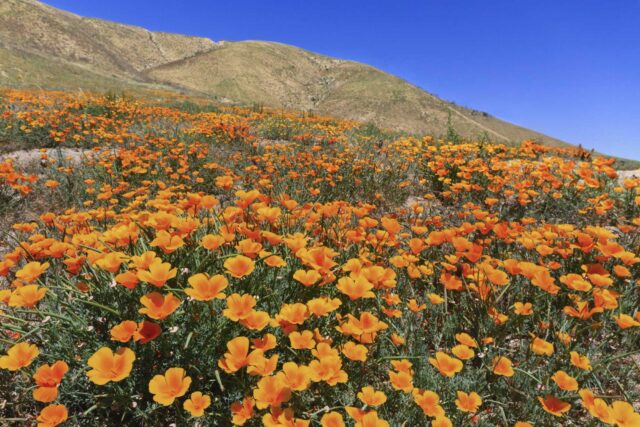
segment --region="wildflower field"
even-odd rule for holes
[[[158,102],[114,96],[52,92],[0,91],[0,141],[39,151],[39,163],[26,168],[11,159],[0,160],[0,213],[20,219],[3,231],[0,267],[0,424],[51,426],[377,426],[640,426],[640,179],[618,180],[614,162],[574,148],[550,148],[528,141],[517,146],[398,135],[363,124],[293,112],[212,106],[185,100]],[[75,159],[62,154],[74,149]]]

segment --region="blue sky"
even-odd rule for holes
[[[640,159],[640,0],[597,1],[593,0],[489,0],[342,1],[328,0],[231,0],[223,2],[204,0],[44,0],[50,5],[83,15],[143,26],[152,30],[203,36],[216,40],[266,40],[287,43],[332,56],[368,63],[405,79],[445,99],[492,114],[506,120],[588,148],[594,148],[608,154]]]

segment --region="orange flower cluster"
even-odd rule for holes
[[[624,368],[640,355],[640,257],[638,250],[640,219],[640,179],[618,181],[612,159],[583,159],[577,150],[545,147],[528,141],[517,147],[473,142],[451,143],[431,138],[400,138],[351,122],[286,112],[192,105],[186,109],[115,97],[7,91],[3,102],[18,106],[0,118],[0,126],[29,142],[35,133],[65,147],[91,147],[92,155],[76,166],[51,168],[40,178],[26,181],[10,162],[0,163],[0,181],[28,197],[26,187],[70,196],[67,209],[41,213],[38,221],[15,224],[10,232],[15,243],[0,259],[1,377],[15,397],[9,418],[44,425],[247,425],[284,426],[497,425],[524,426],[599,422],[623,427],[639,425],[637,372]]]

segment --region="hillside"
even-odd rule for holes
[[[451,124],[459,135],[469,138],[488,138],[497,142],[514,143],[529,139],[552,146],[568,146],[564,141],[498,119],[487,113],[465,108],[443,100],[399,78],[367,65],[351,61],[332,58],[292,46],[265,41],[215,42],[206,38],[154,32],[138,27],[84,17],[56,9],[36,0],[3,0],[0,4],[0,85],[4,87],[104,91],[123,90],[137,95],[161,90],[208,98],[224,104],[241,105],[262,104],[269,107],[298,110],[373,123],[380,127],[412,133],[444,135]]]

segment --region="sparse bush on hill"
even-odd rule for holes
[[[640,236],[640,179],[617,180],[612,160],[595,157],[584,160],[576,150],[551,148],[528,142],[518,146],[393,135],[369,125],[264,109],[228,108],[212,111],[188,104],[161,106],[135,100],[7,91],[1,128],[16,138],[46,135],[28,142],[94,149],[79,165],[56,161],[33,177],[10,162],[0,163],[0,188],[24,193],[35,192],[54,201],[35,221],[20,221],[11,227],[12,242],[0,262],[0,419],[15,425],[119,425],[414,426],[638,425],[639,375],[633,367],[640,355]]]

